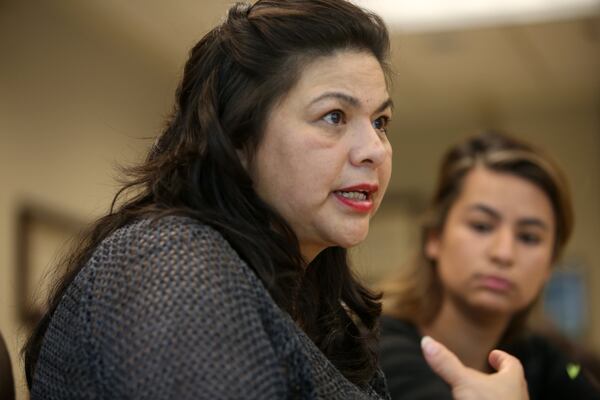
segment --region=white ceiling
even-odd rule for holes
[[[477,0],[418,0],[352,0],[357,4],[372,10],[382,16],[390,26],[405,32],[415,32],[434,31],[504,25],[529,24],[537,22],[561,20],[568,18],[572,19],[578,17],[600,12],[600,0]]]
[[[545,110],[595,108],[600,108],[600,18],[595,16],[566,21],[548,22],[529,25],[505,26],[463,31],[454,31],[397,36],[394,45],[394,58],[398,69],[396,99],[400,111],[408,118],[421,118],[423,113],[451,118],[475,117],[492,124],[506,116]]]

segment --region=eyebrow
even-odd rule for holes
[[[361,106],[360,100],[355,97],[349,95],[341,92],[326,92],[311,101],[310,104],[311,105],[322,100],[329,98],[334,98],[346,103],[352,107],[357,108]],[[391,98],[387,98],[375,111],[376,114],[383,111],[389,107],[393,109],[393,102]]]
[[[544,230],[548,230],[548,226],[545,222],[538,218],[532,217],[522,218],[517,221],[518,226],[537,226]],[[468,210],[476,211],[480,211],[484,213],[489,215],[495,219],[501,219],[502,215],[497,211],[490,207],[483,204],[476,204],[469,207]]]

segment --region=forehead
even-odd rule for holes
[[[535,184],[523,178],[510,173],[493,171],[483,167],[477,167],[468,172],[464,179],[461,192],[456,202],[466,208],[476,204],[482,204],[492,207],[508,218],[537,218],[553,224],[554,218],[551,202],[545,192]]]
[[[378,105],[389,97],[385,75],[379,61],[370,53],[366,51],[350,50],[342,50],[329,55],[317,57],[302,68],[296,85],[288,92],[288,96],[297,101],[304,101],[303,97],[313,98],[328,90],[342,91],[356,97],[365,104],[377,103]]]

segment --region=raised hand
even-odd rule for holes
[[[449,350],[444,345],[425,335],[420,343],[426,360],[433,370],[452,387],[453,396],[455,400],[528,400],[529,396],[522,366],[518,359],[500,350],[493,350],[489,355],[488,360],[490,364],[497,372],[490,374],[486,374],[463,365],[461,361]]]

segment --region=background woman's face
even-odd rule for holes
[[[450,210],[442,234],[431,236],[426,245],[427,256],[437,261],[438,274],[445,290],[444,301],[454,301],[473,309],[498,312],[509,315],[526,307],[535,299],[549,276],[555,233],[555,220],[551,204],[545,193],[531,182],[512,174],[495,172],[481,166],[472,170],[465,176],[462,191]]]
[[[298,237],[303,257],[309,262],[322,250],[329,246],[349,247],[357,244],[367,236],[370,218],[378,207],[390,179],[392,150],[386,135],[386,124],[391,115],[391,106],[384,75],[379,62],[369,52],[341,51],[329,56],[318,58],[303,68],[299,81],[273,108],[267,119],[264,135],[249,170],[258,195],[283,216]]]

